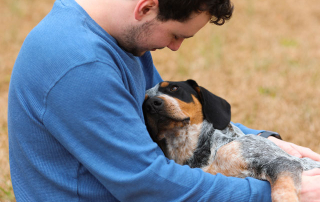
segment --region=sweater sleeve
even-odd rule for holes
[[[139,114],[140,107],[124,85],[118,70],[98,62],[73,68],[54,84],[46,98],[46,109],[43,115],[43,122],[52,135],[83,165],[120,201],[245,201],[271,201],[269,183],[251,178],[242,179],[231,177],[226,177],[220,174],[212,175],[204,172],[200,169],[192,169],[187,166],[181,166],[164,157],[163,153],[151,139]]]

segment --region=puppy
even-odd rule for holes
[[[240,178],[251,177],[269,181],[271,185],[272,194],[272,200],[276,202],[288,202],[299,201],[299,196],[301,184],[301,176],[303,171],[315,168],[320,168],[320,163],[307,158],[299,158],[289,155],[273,143],[265,138],[255,135],[244,135],[241,130],[231,123],[231,111],[229,103],[225,100],[213,94],[192,80],[188,80],[181,82],[162,82],[146,92],[146,97],[143,107],[147,128],[153,140],[158,143],[165,155],[167,157],[182,165],[188,165],[192,168],[200,168],[204,171],[213,174],[221,173],[227,176],[240,177]]]

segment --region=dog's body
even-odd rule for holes
[[[299,196],[302,171],[314,168],[320,168],[320,163],[307,158],[298,158],[291,156],[267,139],[256,135],[244,135],[241,130],[230,122],[231,117],[230,106],[225,100],[214,95],[205,89],[198,86],[196,82],[192,80],[182,82],[163,82],[151,89],[147,91],[145,103],[143,107],[148,130],[154,141],[158,143],[166,156],[180,164],[200,168],[206,172],[213,174],[221,173],[227,176],[231,176],[243,178],[250,177],[269,181],[272,189],[272,201],[299,201]]]

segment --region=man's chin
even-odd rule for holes
[[[139,57],[145,54],[146,51],[143,51],[136,48],[131,48],[131,47],[129,48],[125,46],[122,46],[119,42],[119,46],[125,51],[132,54],[133,55]]]
[[[159,48],[155,48],[147,50],[141,51],[142,50],[138,51],[137,50],[134,52],[132,52],[133,55],[138,56],[143,56],[146,52],[150,51],[154,51],[163,49],[165,47],[161,47]]]
[[[134,50],[130,51],[126,51],[134,55],[135,56],[139,57],[144,55],[147,51],[143,51]]]
[[[139,57],[144,55],[146,52],[151,51],[155,51],[159,49],[164,49],[162,48],[156,48],[148,50],[143,50],[139,49],[141,50],[136,49],[132,49],[130,50],[123,48],[123,49],[132,54],[135,56]]]
[[[146,52],[151,51],[155,51],[158,49],[150,49],[152,50],[148,50],[137,52],[130,52],[135,56],[139,56],[137,57],[143,56]]]
[[[144,52],[135,53],[137,54],[132,53],[133,55],[139,57],[144,55],[147,51],[142,51]]]

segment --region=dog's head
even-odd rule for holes
[[[165,81],[160,83],[146,92],[146,97],[143,105],[143,109],[146,122],[147,128],[153,140],[159,143],[162,140],[168,137],[168,135],[173,136],[178,136],[180,131],[191,125],[202,123],[204,119],[211,123],[215,129],[225,129],[230,122],[231,116],[230,104],[227,101],[213,94],[204,88],[199,86],[195,81],[191,80],[179,82],[171,82]]]

